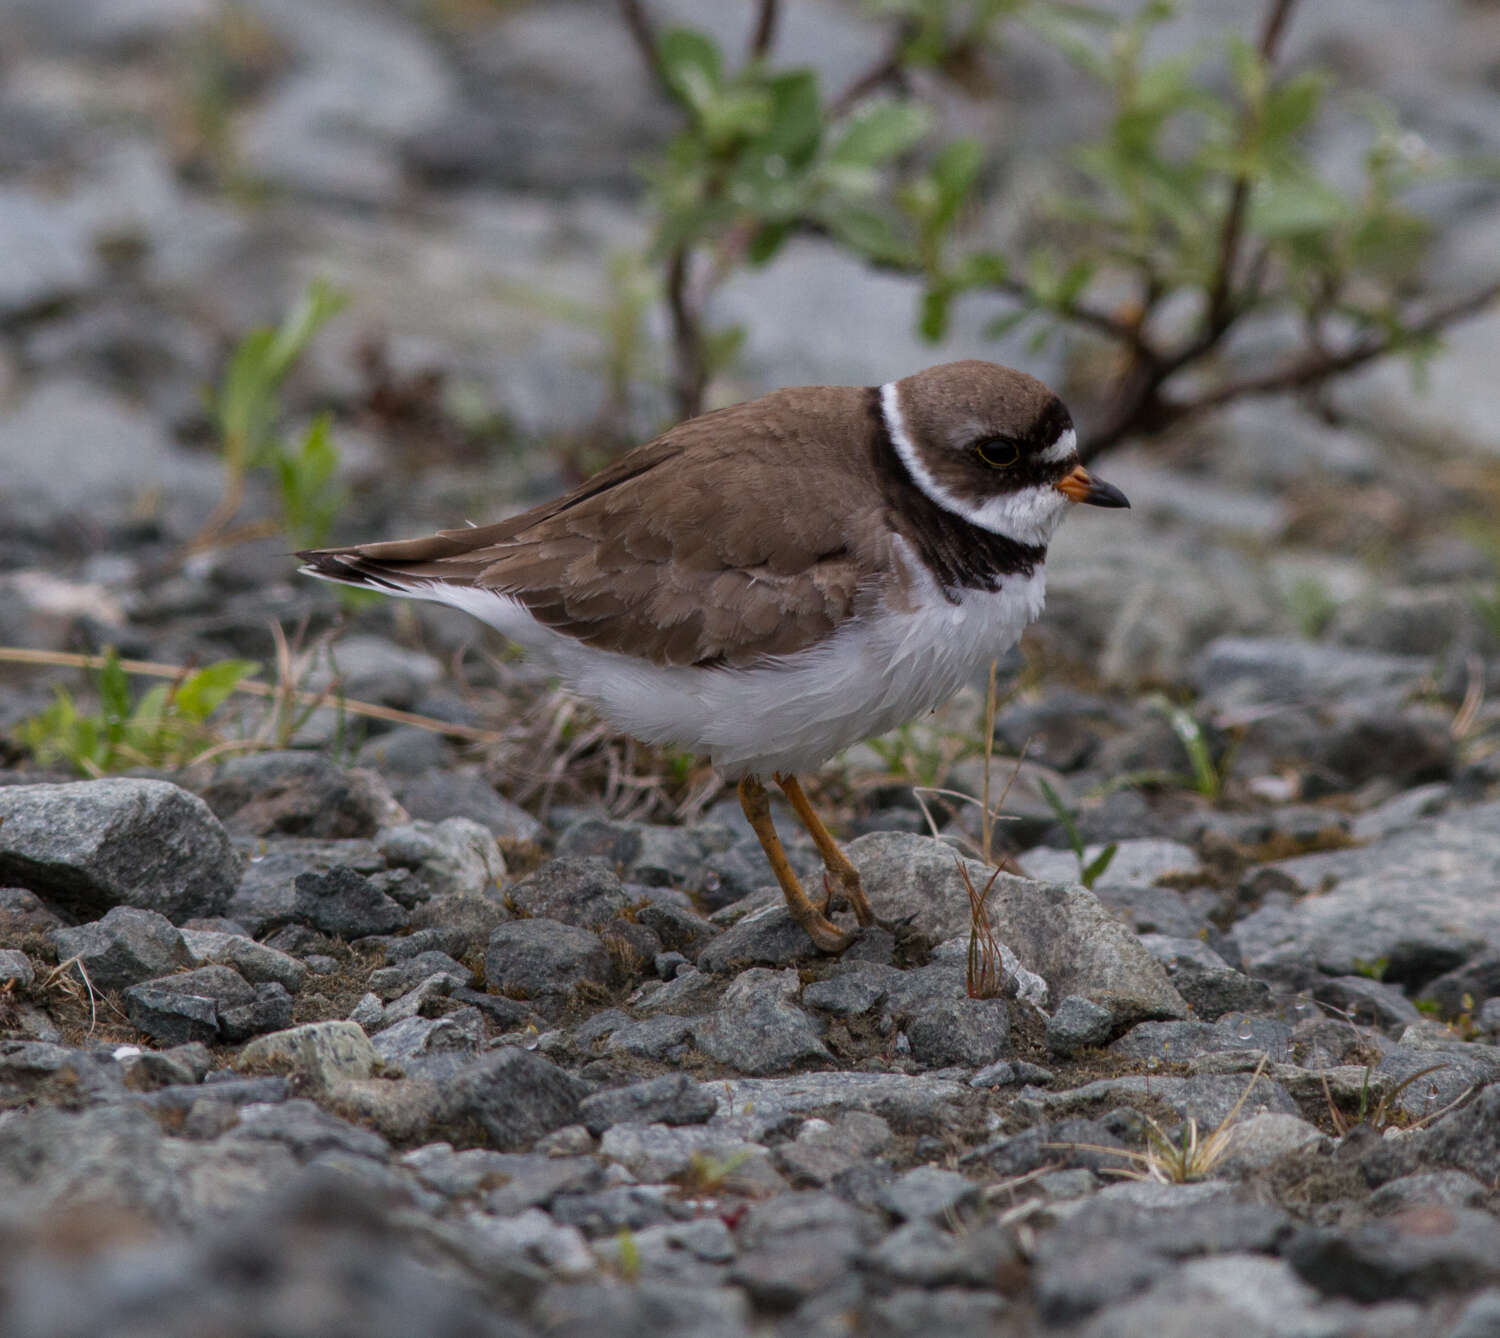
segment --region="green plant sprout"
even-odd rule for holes
[[[1117,853],[1118,843],[1109,842],[1090,861],[1073,813],[1046,778],[1038,777],[1038,784],[1045,800],[1062,826],[1067,841],[1079,864],[1079,882],[1090,891],[1106,871]]]
[[[95,677],[100,709],[86,713],[66,689],[58,688],[52,705],[17,725],[16,738],[43,766],[62,761],[84,774],[95,778],[133,766],[168,767],[184,765],[218,742],[207,721],[214,711],[261,667],[255,662],[233,659],[216,662],[174,681],[155,684],[136,700],[118,654],[111,647]]]

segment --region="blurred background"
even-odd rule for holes
[[[1500,9],[1487,0],[1056,5],[1038,0],[317,0],[8,0],[0,9],[0,646],[183,666],[326,688],[330,629],[343,643],[341,692],[502,734],[519,717],[472,690],[537,687],[470,623],[434,610],[347,601],[294,575],[289,549],[488,519],[551,494],[679,417],[791,383],[879,383],[937,361],[974,355],[1025,367],[1065,393],[1090,454],[1136,509],[1070,520],[1051,562],[1049,610],[1004,679],[1121,692],[1209,690],[1195,659],[1215,637],[1258,636],[1432,658],[1435,685],[1473,743],[1487,728],[1482,686],[1500,634],[1500,314],[1493,301],[1500,272]],[[100,662],[22,667],[10,657],[0,715],[14,762],[85,771],[191,761],[202,734],[109,748],[89,732]],[[225,737],[257,743],[330,739],[333,725],[239,720]],[[675,769],[701,802],[714,782],[683,760]],[[525,795],[514,748],[490,773]],[[148,684],[134,680],[113,698],[127,716]],[[642,811],[684,812],[682,790]]]

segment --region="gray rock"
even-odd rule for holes
[[[882,1016],[901,1028],[908,1042],[912,1059],[922,1067],[939,1068],[952,1066],[981,1067],[1011,1054],[1010,1005],[1005,998],[972,998],[967,994],[964,965],[957,960],[938,960],[925,967],[904,971],[878,967],[887,985]]]
[[[0,263],[0,311],[10,315],[65,298],[87,286],[98,274],[99,263],[86,228],[70,212],[44,196],[19,186],[8,186],[0,192],[0,232],[5,236],[4,259]]]
[[[773,1152],[777,1167],[795,1187],[825,1187],[837,1178],[885,1150],[894,1138],[888,1121],[869,1112],[854,1110],[844,1112],[830,1121],[819,1118],[804,1120],[793,1142],[780,1144]]]
[[[1004,1297],[953,1287],[930,1289],[903,1288],[888,1296],[869,1299],[866,1303],[865,1320],[870,1332],[889,1336],[942,1333],[961,1334],[1001,1333],[1009,1303]]]
[[[1200,1201],[1149,1208],[1105,1193],[1093,1199],[1089,1211],[1074,1218],[1069,1230],[1050,1233],[1037,1242],[1034,1279],[1039,1312],[1048,1324],[1072,1323],[1144,1291],[1169,1273],[1174,1261],[1232,1253],[1273,1253],[1292,1232],[1288,1215],[1275,1208],[1216,1195]],[[1169,1186],[1173,1190],[1198,1187]]]
[[[600,1144],[600,1155],[620,1165],[642,1182],[655,1183],[686,1177],[698,1169],[712,1168],[726,1175],[741,1170],[751,1160],[768,1161],[767,1150],[730,1129],[707,1125],[671,1126],[659,1123],[619,1123],[604,1131]]]
[[[977,1207],[979,1203],[979,1185],[961,1174],[931,1166],[920,1166],[909,1171],[883,1190],[879,1196],[880,1206],[900,1221],[927,1221],[940,1224]]]
[[[324,873],[341,866],[352,868],[362,875],[379,874],[385,865],[370,843],[360,840],[315,841],[292,838],[267,842],[258,840],[248,843],[248,856],[240,883],[228,906],[228,915],[251,936],[264,935],[295,919],[297,900],[294,880],[303,873]]]
[[[213,999],[183,991],[142,984],[129,987],[124,993],[125,1012],[133,1026],[165,1045],[215,1041],[219,1034],[217,1005]]]
[[[711,922],[691,910],[662,902],[654,902],[640,908],[636,913],[636,922],[652,930],[669,950],[679,951],[694,961],[704,945],[718,932]]]
[[[241,1070],[264,1068],[294,1073],[306,1079],[314,1089],[324,1089],[341,1080],[370,1078],[379,1064],[379,1056],[357,1024],[346,1020],[310,1023],[256,1038],[242,1048],[234,1066]]]
[[[905,1131],[927,1130],[957,1118],[957,1111],[973,1094],[962,1082],[937,1076],[833,1071],[816,1071],[787,1077],[733,1079],[709,1084],[719,1103],[719,1118],[733,1118],[760,1132],[783,1128],[788,1120],[815,1114],[830,1118],[851,1110],[881,1115],[894,1128]]]
[[[24,991],[35,981],[35,969],[27,955],[19,950],[6,948],[0,950],[0,987],[17,987]]]
[[[1320,1003],[1332,1006],[1357,1024],[1398,1032],[1408,1026],[1422,1023],[1424,1017],[1397,987],[1365,976],[1338,976],[1318,981],[1313,988],[1313,998]]]
[[[1015,952],[1022,965],[1044,977],[1054,1000],[1076,993],[1111,1010],[1118,1026],[1151,1017],[1184,1017],[1186,1008],[1161,969],[1132,933],[1113,918],[1095,896],[1079,886],[1035,883],[1001,874],[995,881],[985,904],[995,937]],[[878,915],[893,918],[912,917],[915,931],[937,943],[969,933],[970,903],[951,850],[932,840],[900,833],[877,833],[850,843],[849,854],[861,871],[867,893]],[[990,871],[972,862],[968,872],[979,888],[988,880]]]
[[[1385,690],[1409,688],[1430,670],[1428,657],[1387,655],[1289,639],[1224,637],[1209,644],[1189,667],[1189,678],[1196,690],[1215,706],[1289,704],[1367,697]]]
[[[1492,1181],[1491,1169],[1500,1157],[1500,1086],[1493,1081],[1480,1091],[1474,1100],[1440,1118],[1431,1125],[1423,1141],[1423,1151],[1434,1164],[1462,1169],[1487,1183]]]
[[[862,963],[854,963],[825,979],[811,982],[802,989],[802,1001],[805,1006],[839,1017],[856,1017],[868,1013],[887,998],[890,973],[877,967],[873,969]]]
[[[1216,1169],[1221,1173],[1243,1175],[1254,1172],[1321,1143],[1324,1137],[1317,1128],[1296,1115],[1266,1111],[1239,1118],[1230,1127],[1229,1147]]]
[[[294,995],[301,989],[309,973],[305,963],[286,953],[262,944],[243,934],[196,929],[182,929],[181,935],[192,965],[220,964],[232,967],[250,983],[278,983]]]
[[[400,166],[394,147],[402,139],[429,131],[455,108],[455,79],[424,32],[395,13],[372,15],[351,4],[329,3],[314,16],[272,0],[258,0],[257,8],[295,52],[296,64],[249,115],[237,144],[250,175],[292,192],[339,198],[365,204],[389,203],[401,189]]]
[[[751,966],[766,967],[784,967],[821,960],[823,956],[813,944],[805,931],[792,920],[785,906],[773,904],[750,913],[714,938],[698,955],[700,970],[721,974]]]
[[[1500,1333],[1500,1288],[1488,1288],[1478,1294],[1467,1303],[1452,1329],[1447,1333],[1446,1338],[1493,1338]]]
[[[506,1151],[522,1149],[549,1131],[578,1121],[579,1104],[586,1091],[583,1084],[541,1056],[515,1047],[505,1047],[488,1053],[450,1078],[443,1088],[443,1118],[461,1132],[486,1140],[495,1148]]]
[[[483,897],[494,893],[505,873],[505,864],[490,830],[465,817],[451,817],[439,822],[419,821],[382,830],[376,837],[376,846],[391,867],[411,870],[411,877],[403,887],[402,900],[409,904],[436,898],[460,896]]]
[[[177,919],[222,914],[234,889],[239,869],[227,835],[202,800],[165,781],[117,778],[58,785],[23,785],[0,788],[0,881],[26,887],[80,918],[96,917],[115,905],[131,906]]]
[[[245,1040],[253,1036],[291,1028],[294,1016],[294,1002],[291,995],[279,982],[271,981],[253,986],[254,998],[246,1003],[225,1007],[221,1005],[219,1011],[219,1028],[221,1039],[232,1043]]]
[[[1082,1049],[1102,1046],[1109,1041],[1115,1030],[1113,1013],[1081,996],[1069,995],[1062,1000],[1048,1021],[1045,1035],[1047,1047],[1052,1053],[1069,1058]]]
[[[703,1123],[713,1116],[717,1108],[716,1097],[706,1087],[680,1074],[672,1074],[595,1094],[584,1099],[579,1108],[579,1118],[592,1134],[597,1136],[613,1125],[624,1123],[660,1123],[670,1125],[687,1125]]]
[[[609,957],[602,939],[590,931],[544,917],[502,923],[491,933],[485,957],[486,980],[489,990],[534,1002],[539,1008],[560,1008],[584,986],[603,986],[610,974]]]
[[[160,976],[191,963],[191,955],[180,932],[166,917],[153,911],[120,905],[107,912],[102,919],[75,927],[54,930],[50,937],[62,962],[76,956],[95,989],[116,990],[147,979]]]
[[[318,751],[273,751],[237,757],[223,763],[211,784],[203,790],[203,798],[233,834],[255,836],[289,835],[326,840],[371,837],[400,813],[381,778],[373,772],[341,769]]]
[[[1323,782],[1335,789],[1353,789],[1377,778],[1402,788],[1449,779],[1457,763],[1456,744],[1446,722],[1430,715],[1407,712],[1400,714],[1385,712],[1357,713],[1345,716],[1321,735],[1305,761],[1325,773]]]
[[[1115,854],[1095,884],[1094,891],[1125,886],[1150,886],[1167,875],[1191,874],[1200,871],[1201,861],[1192,848],[1179,842],[1162,839],[1136,839],[1117,841]],[[1051,882],[1069,882],[1078,873],[1077,857],[1070,851],[1040,848],[1027,853],[1023,858],[1028,874],[1034,879]],[[1085,847],[1084,863],[1092,863],[1102,852],[1102,845]]]
[[[507,902],[520,914],[529,917],[543,917],[581,928],[597,930],[618,916],[631,902],[619,878],[601,858],[570,856],[550,860],[530,875],[512,884],[506,891]]]
[[[865,1256],[867,1267],[899,1284],[932,1288],[953,1286],[980,1287],[992,1285],[995,1278],[1020,1263],[1013,1241],[1006,1232],[988,1226],[955,1237],[928,1220],[914,1220],[896,1229]]]
[[[1310,966],[1329,976],[1355,975],[1359,964],[1385,963],[1384,980],[1416,986],[1458,966],[1484,948],[1500,943],[1500,910],[1490,892],[1500,872],[1500,803],[1490,803],[1415,826],[1374,845],[1302,856],[1269,866],[1308,890],[1321,892],[1288,906],[1267,904],[1236,924],[1231,933],[1249,973],[1295,983]]]
[[[453,817],[461,817],[483,825],[496,839],[514,842],[536,842],[544,832],[544,826],[524,810],[499,794],[481,776],[442,769],[426,770],[395,788],[396,798],[413,819],[437,822]]]
[[[437,1018],[414,1016],[402,1019],[371,1035],[370,1043],[385,1064],[399,1066],[407,1075],[442,1080],[463,1066],[477,1054],[484,1038],[482,1019],[475,1009],[462,1009],[455,1013]]]
[[[694,1028],[695,1043],[706,1055],[740,1072],[755,1076],[781,1072],[808,1062],[827,1061],[831,1058],[812,1019],[794,1003],[801,986],[794,970],[775,971],[755,967],[742,973],[723,995],[718,1012]]]
[[[107,529],[126,525],[154,490],[162,495],[164,529],[185,539],[207,514],[223,487],[218,462],[175,447],[163,424],[136,403],[78,379],[51,378],[36,385],[22,401],[0,419],[0,471],[7,483],[0,501],[0,521],[7,536],[35,535],[50,548],[60,527],[84,518]],[[0,270],[0,285],[9,266],[9,255]],[[0,223],[6,209],[0,203]]]
[[[712,850],[728,845],[730,835],[708,823],[689,827],[672,827],[587,817],[569,826],[559,837],[556,850],[560,857],[594,857],[617,870],[626,881],[652,887],[674,887],[696,891],[702,888],[706,877],[705,858]]]
[[[1462,1291],[1500,1279],[1500,1223],[1483,1211],[1429,1203],[1346,1231],[1327,1228],[1304,1228],[1288,1244],[1285,1257],[1303,1280],[1325,1294],[1347,1297],[1365,1303],[1398,1298],[1424,1299],[1453,1291]]]
[[[1468,1173],[1457,1171],[1432,1171],[1402,1176],[1381,1185],[1371,1194],[1369,1204],[1373,1212],[1384,1215],[1432,1204],[1458,1208],[1483,1208],[1488,1197],[1487,1187]]]
[[[695,1014],[710,1010],[715,1006],[724,983],[722,979],[694,969],[689,969],[644,996],[632,1000],[637,1012],[645,1017],[662,1013]]]
[[[1444,1017],[1456,1017],[1462,1013],[1471,1011],[1477,1002],[1483,1007],[1487,1001],[1500,996],[1500,946],[1479,952],[1463,964],[1431,981],[1421,990],[1420,999],[1440,1005]]]
[[[549,1287],[537,1301],[536,1316],[546,1332],[562,1338],[583,1338],[601,1331],[620,1338],[750,1338],[749,1303],[743,1291],[727,1287],[705,1288],[656,1282],[634,1284],[614,1283],[582,1283]]]
[[[460,782],[446,792],[456,795],[467,792],[464,782],[479,779],[469,774],[449,770],[453,757],[453,746],[442,736],[430,730],[409,726],[399,726],[374,736],[361,746],[357,758],[360,767],[381,772],[390,777],[405,778],[398,786],[397,799],[412,817],[435,821],[450,816],[459,815],[480,818],[474,813],[464,812],[458,807],[446,807],[440,812],[418,811],[404,798],[404,786],[414,785],[421,780],[439,781],[448,777]],[[434,788],[434,795],[444,792],[440,784]]]
[[[441,951],[427,950],[405,959],[392,966],[379,969],[372,973],[368,982],[369,988],[383,1001],[391,1001],[435,974],[446,974],[455,978],[458,986],[468,986],[474,983],[473,972]]]
[[[326,873],[302,873],[294,881],[295,898],[292,917],[323,933],[349,939],[387,933],[405,926],[408,918],[405,909],[366,878],[347,866],[337,866]]]
[[[696,1019],[669,1014],[662,1014],[642,1021],[619,1026],[609,1036],[607,1046],[609,1052],[629,1055],[664,1062],[679,1062],[688,1052],[695,1029],[699,1024]]]

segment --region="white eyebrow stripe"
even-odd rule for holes
[[[1054,443],[1039,453],[1039,460],[1048,463],[1061,463],[1076,455],[1077,444],[1076,431],[1070,427],[1060,435]]]
[[[938,506],[992,533],[1003,535],[1022,543],[1046,546],[1067,504],[1065,496],[1049,483],[1029,487],[976,504],[956,497],[943,486],[924,463],[908,431],[899,402],[898,384],[892,381],[879,388],[883,422],[897,454],[916,486]],[[1071,430],[1048,450],[1053,451],[1066,442],[1069,453],[1073,450]]]

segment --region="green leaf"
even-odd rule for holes
[[[953,291],[945,285],[930,287],[921,299],[918,327],[920,335],[933,343],[942,339],[947,329]]]
[[[769,126],[754,145],[758,152],[780,156],[791,169],[803,168],[816,153],[823,131],[823,114],[818,92],[816,75],[810,71],[793,71],[766,81],[770,104]]]
[[[828,227],[844,242],[856,251],[878,260],[902,261],[911,260],[910,248],[900,237],[888,217],[874,209],[846,203],[833,203],[823,209],[822,216]]]
[[[927,109],[918,103],[883,101],[866,106],[852,118],[829,156],[834,163],[868,167],[879,166],[914,147],[930,130],[932,118]]]
[[[179,713],[192,721],[201,723],[231,695],[245,679],[259,672],[260,664],[249,660],[229,659],[216,662],[189,675],[180,685],[175,695],[174,704]]]
[[[1021,307],[993,319],[984,326],[983,333],[986,338],[998,340],[1004,338],[1022,324],[1033,313],[1027,308]]]
[[[1084,847],[1073,815],[1050,783],[1045,778],[1038,776],[1037,783],[1045,800],[1063,828],[1071,849],[1081,862],[1084,856]]]
[[[933,163],[932,176],[939,192],[935,214],[944,226],[954,218],[974,188],[984,157],[982,145],[973,138],[961,138],[951,142],[940,151]]]
[[[116,649],[110,646],[106,652],[105,660],[98,674],[98,690],[100,698],[101,712],[107,727],[112,731],[118,730],[129,717],[131,710],[131,696],[128,676],[123,669]]]
[[[1328,87],[1328,80],[1321,71],[1308,71],[1275,86],[1266,97],[1262,115],[1262,133],[1272,146],[1288,140],[1303,130],[1317,114],[1320,109]]]
[[[1268,181],[1253,195],[1249,212],[1249,223],[1252,233],[1270,239],[1291,238],[1300,234],[1319,233],[1338,226],[1347,218],[1349,206],[1343,196],[1331,186],[1318,180]]]
[[[789,223],[779,222],[762,224],[753,235],[747,249],[747,258],[752,265],[759,266],[768,263],[780,249],[789,236],[791,229]]]
[[[1118,847],[1117,843],[1111,842],[1102,849],[1099,854],[1080,871],[1080,881],[1085,888],[1092,890],[1096,882],[1106,871],[1116,854]]]
[[[722,85],[722,58],[716,43],[704,33],[686,28],[674,28],[663,34],[658,49],[663,75],[672,92],[689,108],[700,111],[715,97]]]

